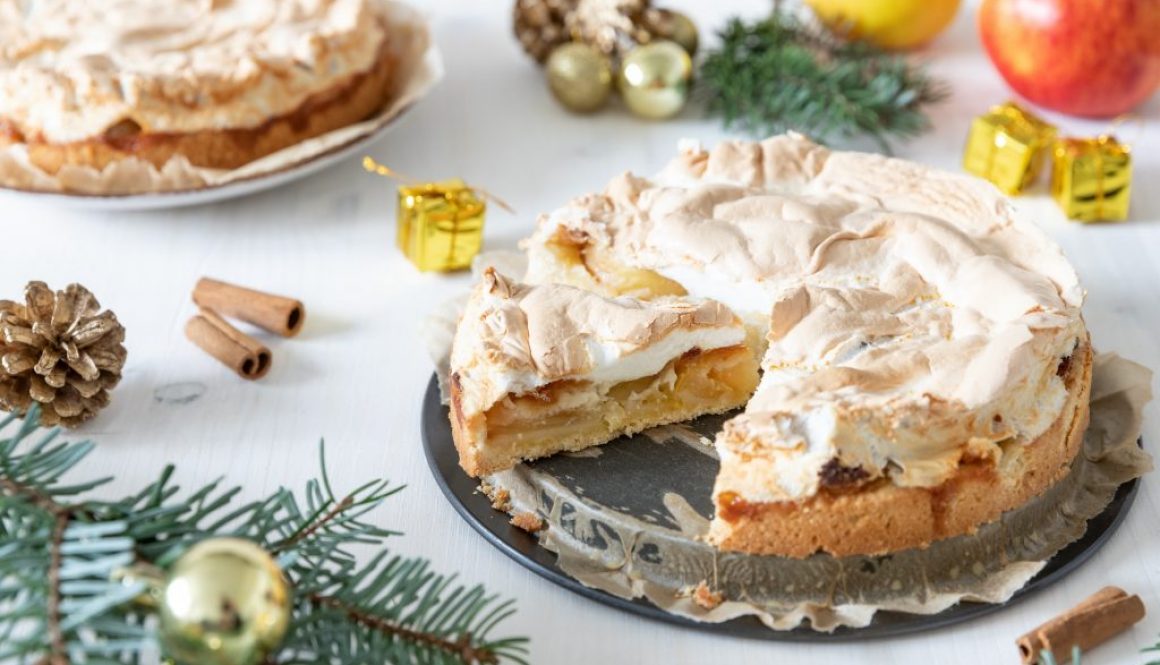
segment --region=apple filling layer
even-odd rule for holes
[[[485,412],[486,443],[477,451],[484,469],[505,468],[518,461],[539,458],[563,451],[573,451],[604,443],[621,435],[635,433],[650,427],[682,421],[705,414],[723,412],[743,405],[752,395],[758,380],[758,365],[752,350],[743,344],[709,351],[693,350],[671,361],[659,373],[629,381],[602,386],[586,381],[570,380],[551,383],[530,394],[506,397]]]

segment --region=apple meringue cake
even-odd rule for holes
[[[758,363],[740,320],[717,301],[682,298],[658,298],[648,301],[629,298],[609,298],[569,286],[550,284],[531,286],[515,283],[488,268],[471,297],[453,341],[450,378],[453,434],[464,470],[475,476],[510,467],[516,462],[605,443],[621,435],[706,414],[729,411],[746,403],[758,382]]]
[[[530,262],[522,289],[565,288],[648,310],[649,305],[703,299],[736,316],[745,328],[746,346],[760,357],[761,381],[742,411],[727,421],[714,442],[720,459],[709,540],[721,549],[787,556],[877,554],[924,546],[936,540],[967,533],[1037,496],[1068,473],[1087,425],[1092,352],[1080,310],[1084,295],[1074,271],[1058,247],[1031,224],[1015,216],[1009,202],[989,183],[878,155],[828,150],[794,134],[759,142],[726,142],[709,151],[690,145],[656,178],[619,175],[601,193],[585,196],[540,219],[535,234],[524,243]],[[525,344],[519,326],[487,326],[489,349]],[[544,316],[567,317],[569,327],[601,325],[582,307]],[[479,335],[480,324],[470,315],[461,325],[457,351]],[[490,352],[453,356],[453,370]],[[609,427],[604,435],[571,440],[597,443],[625,431]],[[464,467],[475,474],[482,468],[468,461]],[[456,441],[467,441],[457,424]]]
[[[196,167],[233,169],[293,144],[364,119],[382,107],[392,93],[394,62],[390,50],[386,3],[379,0],[122,0],[113,6],[69,0],[0,0],[0,146],[25,145],[31,162],[51,175],[67,164],[100,168],[131,157],[162,167],[173,157],[183,157]]]

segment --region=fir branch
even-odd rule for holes
[[[48,570],[48,593],[46,613],[48,617],[46,621],[51,654],[49,662],[65,662],[66,653],[64,636],[61,629],[61,601],[60,578],[62,562],[62,555],[61,550],[65,531],[69,522],[69,514],[67,510],[56,510],[50,546],[50,560]]]
[[[9,477],[0,477],[0,493],[10,499],[22,500],[48,514],[52,520],[52,529],[48,544],[49,561],[46,572],[47,578],[44,627],[48,638],[49,653],[46,662],[54,664],[67,662],[64,636],[61,629],[60,614],[61,599],[60,586],[60,571],[62,563],[62,555],[61,550],[65,532],[71,516],[70,509],[59,504],[50,497],[33,488],[27,487]]]
[[[316,520],[308,522],[298,531],[281,542],[274,544],[271,548],[271,553],[279,553],[297,544],[302,540],[311,536],[328,523],[334,520],[347,511],[353,506],[354,500],[353,495],[349,495]]]
[[[890,152],[889,138],[910,138],[930,128],[930,123],[922,108],[947,97],[948,87],[902,57],[885,52],[864,41],[845,41],[813,21],[806,20],[776,5],[771,16],[750,24],[734,18],[719,34],[721,45],[707,56],[699,68],[698,94],[705,100],[709,113],[721,116],[727,128],[738,127],[754,135],[770,135],[793,129],[823,142],[866,134],[875,140],[885,152]]]
[[[403,486],[390,488],[387,482],[372,482],[359,488],[339,501],[335,502],[325,458],[325,441],[320,446],[321,485],[314,483],[308,486],[307,491],[309,496],[320,505],[314,509],[315,513],[298,526],[296,530],[284,539],[269,546],[269,550],[275,554],[281,553],[322,531],[330,530],[340,531],[354,523],[369,508],[373,507],[386,498],[403,489]],[[385,537],[399,533],[390,531],[378,531],[379,537]]]
[[[48,559],[43,569],[45,580],[43,591],[44,609],[40,624],[47,639],[48,653],[44,661],[53,665],[62,665],[68,662],[65,637],[61,624],[62,593],[61,588],[62,551],[66,531],[74,514],[80,511],[83,507],[65,505],[57,501],[52,492],[36,484],[46,479],[56,480],[60,474],[45,476],[52,472],[54,461],[76,459],[74,449],[65,444],[50,447],[56,434],[51,433],[35,446],[31,454],[15,455],[15,444],[32,432],[29,422],[37,423],[39,414],[34,412],[21,426],[15,441],[6,441],[0,448],[0,474],[0,509],[5,509],[4,516],[16,511],[14,504],[37,511],[44,520],[50,523],[51,531],[46,544]],[[0,424],[0,430],[13,422],[17,416],[9,415]],[[7,520],[2,520],[4,534],[14,530]],[[57,496],[70,494],[69,488],[55,488]],[[26,557],[12,556],[6,560],[23,562]],[[0,575],[5,570],[0,566]]]
[[[487,665],[493,665],[499,661],[492,649],[472,645],[470,634],[464,633],[456,640],[441,639],[430,634],[415,631],[392,623],[352,605],[347,604],[337,599],[313,594],[309,600],[318,606],[336,610],[345,613],[353,622],[384,634],[419,643],[433,649],[457,656],[463,663],[477,663]]]
[[[1158,639],[1157,643],[1151,647],[1147,647],[1141,650],[1142,653],[1153,652],[1160,652],[1160,639]],[[1152,660],[1144,665],[1160,665],[1160,659]]]
[[[80,464],[92,449],[91,443],[54,443],[55,432],[32,444],[38,416],[33,409],[10,437],[0,439],[0,660],[36,658],[43,663],[138,663],[142,654],[158,649],[151,607],[133,602],[147,589],[147,580],[122,573],[138,565],[165,568],[196,542],[214,536],[250,538],[275,555],[296,592],[290,630],[280,650],[270,657],[270,664],[497,663],[504,660],[523,664],[527,639],[515,637],[493,638],[491,632],[514,612],[510,601],[500,601],[479,587],[453,586],[453,577],[434,574],[425,559],[392,556],[382,547],[385,538],[398,534],[363,521],[363,517],[400,489],[383,480],[372,481],[337,499],[326,470],[324,447],[320,445],[321,479],[309,481],[301,495],[282,488],[261,500],[234,506],[238,488],[224,489],[216,480],[185,496],[172,482],[173,468],[168,466],[153,483],[128,497],[109,501],[83,496],[108,480],[66,485],[59,479]],[[350,547],[362,543],[381,551],[361,566]],[[0,423],[1,431],[16,422],[11,416]]]

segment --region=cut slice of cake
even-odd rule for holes
[[[533,286],[514,283],[489,268],[472,295],[456,333],[451,356],[451,421],[461,466],[473,477],[508,468],[517,462],[605,443],[622,435],[707,414],[727,411],[745,404],[758,383],[758,363],[741,320],[718,301],[664,296],[647,301],[624,297],[611,298],[557,283]]]

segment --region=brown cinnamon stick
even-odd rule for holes
[[[292,337],[300,331],[305,319],[305,309],[300,301],[247,288],[209,278],[203,278],[198,281],[193,292],[193,301],[201,307],[212,310],[222,315],[242,320],[284,337]]]
[[[232,369],[244,379],[253,380],[259,379],[267,373],[271,365],[272,357],[269,349],[253,338],[238,330],[212,311],[203,309],[199,314],[191,318],[184,329],[188,339],[215,358]]]
[[[1138,595],[1130,595],[1122,589],[1109,586],[1090,596],[1071,609],[1041,625],[1018,639],[1017,643],[1024,665],[1033,665],[1039,662],[1041,649],[1050,652],[1058,663],[1070,662],[1073,646],[1085,651],[1104,642],[1126,630],[1144,617],[1146,609]]]

